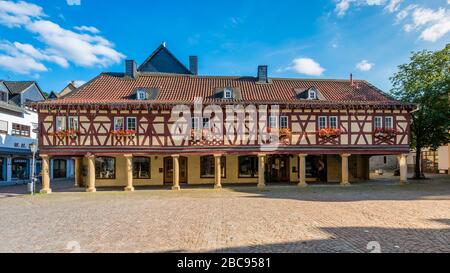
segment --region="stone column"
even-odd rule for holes
[[[221,161],[222,155],[220,154],[216,154],[214,155],[215,161],[215,184],[214,188],[217,189],[221,189],[222,187],[221,180],[222,176],[221,171]]]
[[[50,159],[48,155],[41,155],[42,161],[42,188],[40,192],[42,194],[48,194],[52,193],[52,191],[50,187],[50,175],[49,171],[50,163]]]
[[[400,170],[400,183],[402,183],[403,184],[408,182],[407,164],[407,154],[403,154],[398,157]]]
[[[124,155],[126,162],[126,173],[127,185],[124,190],[129,192],[133,192],[135,189],[133,186],[133,166],[132,161],[133,159],[133,155],[129,154],[125,154],[127,155]]]
[[[306,159],[307,155],[305,154],[300,154],[299,157],[299,169],[298,169],[300,176],[300,180],[298,186],[301,187],[307,187],[306,178]]]
[[[179,155],[172,155],[173,161],[173,185],[172,190],[180,190],[180,182],[179,184],[180,179],[179,174],[180,170],[179,161]]]
[[[343,154],[341,155],[342,161],[342,174],[341,185],[344,186],[348,186],[350,185],[349,180],[349,157],[352,155],[348,154]]]
[[[73,159],[75,164],[74,169],[74,176],[75,174],[74,180],[75,178],[74,186],[76,187],[80,187],[82,184],[82,167],[83,163],[82,158],[78,157],[74,157]]]
[[[265,188],[265,166],[266,154],[259,154],[258,157],[258,183],[257,187],[261,189],[264,188]]]
[[[87,182],[88,186],[86,191],[91,193],[96,192],[95,181],[96,177],[95,170],[95,156],[93,155],[90,155],[86,156],[88,164],[88,173]]]

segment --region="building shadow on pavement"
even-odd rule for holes
[[[446,253],[450,252],[450,219],[439,219],[435,220],[431,220],[447,226],[446,228],[427,229],[409,228],[356,227],[327,227],[319,228],[324,234],[325,239],[317,240],[308,240],[280,243],[255,245],[238,247],[222,248],[210,251],[216,253]]]

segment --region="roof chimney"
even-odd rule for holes
[[[132,79],[136,78],[137,74],[137,65],[135,61],[133,60],[126,60],[125,65],[125,76],[127,77],[134,78]]]
[[[266,65],[262,65],[258,66],[258,72],[257,79],[258,77],[258,82],[263,83],[268,83],[268,66]]]
[[[350,85],[353,86],[354,86],[353,75],[351,72],[350,77]]]
[[[190,56],[189,58],[189,62],[190,72],[194,75],[198,75],[198,57],[196,56]]]

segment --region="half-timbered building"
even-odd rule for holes
[[[191,57],[188,69],[162,45],[139,67],[132,61],[126,61],[124,73],[102,73],[66,97],[34,104],[39,114],[39,141],[43,167],[43,193],[51,192],[48,163],[52,157],[76,157],[76,183],[93,193],[99,187],[120,186],[131,192],[136,186],[169,185],[178,190],[185,184],[210,184],[218,188],[225,184],[250,183],[263,187],[268,183],[295,183],[301,186],[316,182],[337,182],[343,185],[369,179],[369,158],[375,155],[397,155],[400,161],[401,181],[407,180],[406,156],[409,152],[410,114],[414,106],[395,100],[364,80],[286,79],[269,77],[267,66],[259,66],[256,76],[243,77],[233,76],[198,76],[197,57]],[[277,137],[268,146],[265,133]]]

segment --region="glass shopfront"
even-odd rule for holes
[[[15,180],[26,180],[30,179],[29,162],[29,160],[25,158],[13,158],[12,161],[12,179]]]

